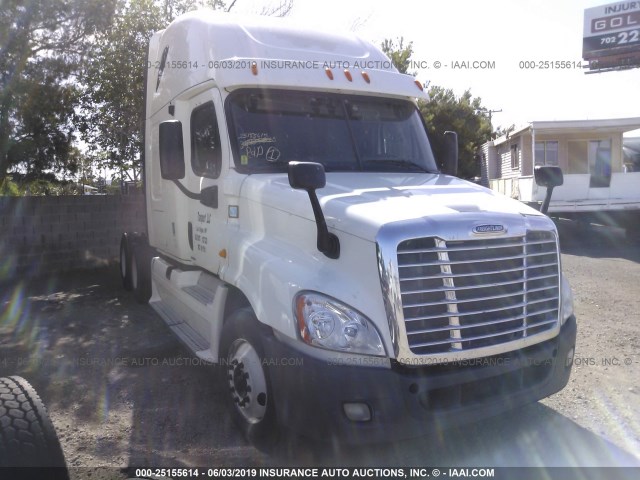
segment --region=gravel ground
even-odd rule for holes
[[[137,305],[130,294],[122,291],[115,268],[66,275],[0,287],[0,376],[21,375],[30,381],[48,407],[74,478],[127,478],[125,467],[237,466],[250,467],[283,465],[306,466],[640,466],[640,298],[640,248],[626,242],[622,231],[600,227],[584,228],[561,222],[562,262],[574,290],[578,330],[577,357],[570,383],[561,393],[530,406],[456,430],[444,431],[423,439],[361,448],[334,448],[294,439],[270,457],[245,444],[223,407],[222,393],[215,381],[216,367],[200,365],[173,336],[149,307]]]

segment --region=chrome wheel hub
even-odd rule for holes
[[[228,382],[231,395],[237,409],[249,423],[257,423],[265,416],[267,405],[267,386],[261,360],[256,351],[250,343],[243,339],[238,339],[231,346],[228,359]]]

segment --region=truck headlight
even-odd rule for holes
[[[302,339],[307,344],[333,350],[351,353],[385,356],[385,352],[380,335],[371,321],[361,314],[350,307],[330,297],[315,292],[301,292],[294,299],[295,315]]]
[[[564,274],[562,274],[561,277],[561,325],[563,325],[570,316],[574,314],[573,297],[572,290],[569,283]]]

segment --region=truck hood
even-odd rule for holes
[[[373,242],[379,230],[384,224],[427,218],[434,220],[442,216],[449,218],[462,213],[482,221],[497,217],[529,215],[541,216],[539,212],[518,201],[506,197],[482,186],[442,174],[405,173],[339,172],[326,173],[326,186],[317,192],[329,228],[351,234]],[[292,189],[285,174],[256,174],[248,177],[242,186],[240,196],[267,206],[314,221],[311,204],[305,191]]]

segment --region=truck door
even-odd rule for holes
[[[193,208],[189,209],[189,238],[192,258],[197,265],[213,273],[218,273],[223,258],[220,253],[225,241],[225,227],[227,207],[223,203],[222,179],[228,170],[228,148],[224,118],[221,99],[217,89],[211,89],[193,98],[190,102],[189,138],[184,140],[190,144],[190,157],[187,161],[200,184],[200,200],[192,203]]]

